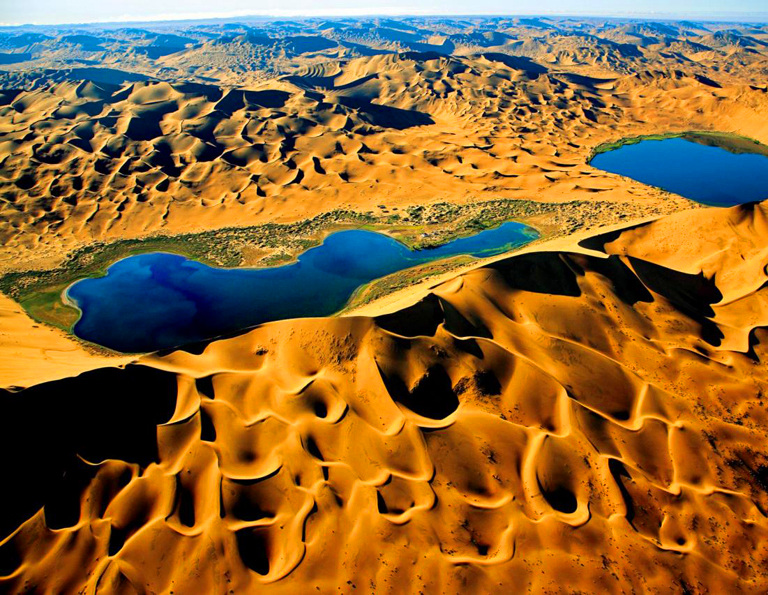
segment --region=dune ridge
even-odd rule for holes
[[[386,315],[276,322],[233,338],[146,357],[123,369],[105,368],[4,396],[1,438],[13,504],[1,521],[0,582],[8,591],[103,592],[403,592],[509,592],[510,586],[541,592],[603,591],[764,592],[768,586],[768,454],[765,450],[766,409],[768,205],[761,203],[725,209],[699,209],[591,237],[557,251],[533,251],[485,265],[439,285],[417,303]]]
[[[514,59],[531,59],[549,66],[592,76],[608,76],[642,71],[653,65],[665,70],[689,69],[700,76],[714,74],[715,80],[749,80],[762,85],[767,71],[768,27],[759,23],[624,20],[620,19],[557,17],[477,17],[459,18],[445,16],[385,18],[372,17],[295,20],[242,18],[232,21],[145,22],[134,26],[47,27],[25,26],[0,31],[0,79],[39,85],[41,72],[68,76],[67,71],[86,72],[96,81],[111,82],[138,77],[248,86],[280,74],[292,74],[308,65],[321,67],[329,62],[408,51],[448,55],[471,55],[486,52],[504,54]]]
[[[534,62],[491,52],[472,56],[447,56],[435,53],[403,52],[362,57],[329,66],[312,67],[275,79],[254,90],[197,84],[144,81],[115,85],[85,81],[63,81],[36,90],[3,90],[0,111],[0,186],[4,194],[0,207],[0,266],[3,271],[56,266],[73,250],[97,242],[277,222],[297,221],[339,209],[395,214],[400,224],[409,220],[390,210],[445,201],[458,204],[501,198],[560,203],[576,200],[641,205],[649,215],[688,208],[690,202],[587,165],[595,146],[627,136],[696,129],[732,132],[768,142],[765,90],[742,81],[716,85],[692,73],[649,70],[600,78],[555,71]],[[591,219],[591,213],[574,211],[577,226]]]

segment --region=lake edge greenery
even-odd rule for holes
[[[245,227],[230,227],[201,232],[170,235],[157,234],[143,238],[91,243],[71,251],[59,266],[53,269],[9,272],[0,277],[0,291],[18,302],[34,321],[61,329],[76,339],[73,328],[80,316],[80,311],[65,295],[67,288],[77,280],[105,275],[109,266],[126,257],[153,252],[173,253],[212,266],[224,268],[282,266],[293,262],[301,253],[320,244],[327,235],[346,229],[363,229],[387,234],[414,250],[431,248],[513,221],[526,224],[539,234],[537,242],[568,234],[594,223],[598,218],[604,223],[616,223],[633,216],[660,214],[680,209],[679,205],[647,211],[642,202],[621,202],[594,200],[576,200],[555,203],[516,199],[494,199],[458,204],[439,202],[400,209],[379,204],[379,213],[336,210],[294,223],[269,223]],[[369,303],[387,294],[458,267],[456,258],[432,262],[376,280],[359,288],[340,312]],[[108,350],[77,339],[88,347],[103,352]],[[472,257],[462,257],[461,267],[471,261]]]
[[[684,131],[627,137],[595,146],[587,162],[591,162],[597,155],[618,149],[624,146],[636,144],[645,141],[679,138],[707,146],[718,147],[735,154],[743,154],[750,153],[768,156],[768,145],[763,144],[756,140],[740,134],[712,131]]]

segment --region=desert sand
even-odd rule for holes
[[[416,42],[410,23],[401,23],[400,41],[393,45],[394,25],[372,30],[365,55],[338,53],[354,35],[309,22],[316,39],[333,39],[334,50],[284,36],[279,56],[294,56],[287,65],[263,39],[263,29],[249,28],[249,36],[228,35],[154,59],[150,80],[111,79],[96,69],[37,71],[8,65],[0,109],[0,166],[4,199],[0,205],[0,272],[58,267],[71,251],[98,242],[312,218],[339,209],[403,216],[405,208],[443,201],[458,204],[501,198],[557,203],[576,200],[644,206],[648,214],[685,209],[691,204],[636,182],[588,166],[594,147],[629,136],[698,130],[732,132],[768,143],[767,102],[763,68],[768,68],[768,31],[693,31],[688,23],[669,31],[647,31],[632,44],[627,36],[640,31],[587,22],[588,34],[573,23],[490,22],[474,24],[426,22]],[[50,38],[22,48],[38,52],[40,64],[57,64],[45,48],[52,44],[76,63],[88,55],[109,65],[138,68],[127,55],[104,49],[121,36],[105,30],[103,42]],[[213,65],[222,47],[234,52],[225,71],[203,79],[192,65],[166,72],[168,60],[184,63],[197,54]],[[466,31],[454,39],[450,56],[440,44],[416,45],[445,29]],[[269,49],[262,67],[239,55],[245,45]],[[595,217],[568,207],[576,227]],[[237,74],[250,68],[262,73],[256,83]],[[753,67],[725,68],[740,55]],[[11,76],[26,71],[32,80],[19,82]],[[260,238],[252,239],[255,250],[265,248]],[[9,38],[5,45],[31,42]],[[662,48],[649,42],[654,34]]]
[[[12,514],[4,518],[0,562],[3,586],[10,591],[96,592],[509,592],[509,587],[540,592],[764,592],[768,586],[767,456],[764,450],[766,408],[768,204],[719,209],[698,209],[574,242],[569,249],[531,251],[480,267],[441,284],[414,305],[386,315],[274,322],[234,338],[168,354],[147,356],[124,369],[104,368],[3,396],[2,433]]]
[[[177,23],[53,28],[0,28],[0,276],[0,446],[5,504],[0,510],[0,591],[12,593],[415,593],[604,592],[763,593],[768,591],[768,369],[768,201],[725,209],[709,208],[588,165],[596,147],[628,137],[696,130],[729,133],[768,143],[768,26],[752,24],[474,17]],[[130,250],[169,249],[227,266],[279,263],[334,229],[366,224],[399,237],[437,239],[460,233],[473,222],[499,222],[500,213],[537,227],[542,240],[513,254],[457,265],[331,318],[277,321],[225,338],[155,354],[117,355],[73,339],[60,291],[80,273],[93,274]]]
[[[135,357],[117,355],[113,353],[100,353],[96,350],[74,340],[61,330],[33,321],[20,306],[7,297],[0,295],[0,377],[0,387],[6,388],[19,387],[26,387],[48,381],[72,376],[96,367],[111,365],[121,365],[133,361]]]

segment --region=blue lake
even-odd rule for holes
[[[592,167],[622,175],[708,205],[719,206],[729,206],[768,198],[768,156],[754,153],[734,153],[718,146],[711,146],[680,138],[671,138],[662,140],[645,140],[596,155],[591,162]]]
[[[527,243],[538,237],[536,230],[515,222],[508,222],[497,228],[483,231],[433,249],[414,251],[386,235],[362,230],[341,231],[328,236],[322,244],[305,252],[293,264],[263,269],[226,269],[214,268],[174,254],[152,253],[128,257],[111,265],[104,277],[83,279],[69,287],[66,294],[83,312],[74,328],[74,333],[83,339],[123,352],[144,352],[173,347],[229,333],[269,321],[298,317],[327,316],[341,309],[357,288],[375,279],[419,264],[464,254],[482,258],[502,253]]]

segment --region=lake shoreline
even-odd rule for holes
[[[626,138],[619,142],[602,146],[589,163],[593,168],[630,179],[689,199],[707,206],[726,207],[768,198],[768,147],[740,137],[736,138],[721,134],[684,133],[680,134]]]
[[[624,146],[631,145],[650,140],[662,140],[680,138],[709,146],[717,146],[735,154],[750,153],[768,156],[768,146],[755,139],[735,133],[699,130],[673,132],[625,137],[615,141],[600,144],[594,147],[587,161],[589,164],[598,155],[618,149]]]
[[[77,279],[103,274],[114,262],[131,255],[162,251],[187,257],[212,266],[232,268],[269,263],[269,257],[249,258],[249,246],[263,241],[274,247],[272,253],[284,251],[284,258],[271,260],[274,265],[294,262],[298,255],[318,244],[331,233],[345,229],[366,229],[386,234],[411,247],[425,247],[450,241],[472,231],[481,231],[508,221],[516,221],[538,230],[542,240],[563,236],[578,230],[595,229],[630,219],[666,214],[698,206],[693,201],[675,198],[651,204],[635,201],[575,200],[557,203],[510,199],[484,201],[463,205],[437,201],[402,214],[396,222],[388,222],[393,215],[385,219],[348,211],[328,212],[323,216],[293,224],[274,224],[168,236],[152,236],[142,239],[90,244],[70,253],[62,265],[53,269],[10,272],[0,277],[0,291],[17,302],[34,321],[62,330],[86,347],[102,353],[103,349],[77,339],[70,331],[79,318],[79,312],[63,303],[62,292]],[[426,232],[430,235],[419,242],[419,235]]]
[[[539,238],[540,234],[533,228],[517,222],[507,222],[497,227],[459,238],[435,248],[415,250],[388,235],[366,230],[344,230],[328,235],[321,244],[302,253],[296,262],[278,267],[229,269],[213,267],[174,254],[157,252],[126,257],[110,266],[105,276],[82,279],[69,286],[64,297],[78,306],[81,315],[72,330],[76,336],[122,353],[138,353],[174,347],[280,319],[328,316],[340,311],[360,287],[391,274],[464,256],[480,259],[513,251]]]

